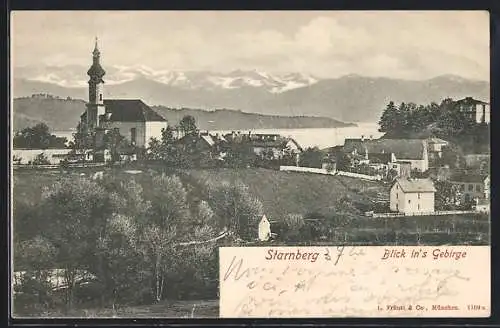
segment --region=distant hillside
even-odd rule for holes
[[[223,130],[232,129],[237,130],[260,129],[273,129],[286,128],[290,129],[309,128],[327,128],[351,126],[355,126],[355,124],[344,123],[331,118],[319,117],[295,116],[281,116],[265,115],[225,109],[210,111],[195,109],[172,109],[162,106],[154,106],[153,108],[169,121],[175,124],[180,121],[183,116],[188,115],[193,116],[196,120],[198,127],[203,130]]]
[[[316,117],[296,117],[261,115],[239,111],[223,109],[212,111],[208,111],[197,109],[173,109],[162,106],[153,106],[156,110],[172,124],[177,124],[184,115],[192,115],[196,120],[199,128],[205,130],[257,129],[272,128],[325,128],[349,126],[354,124],[344,123],[330,118]],[[53,130],[67,130],[75,128],[81,115],[85,110],[85,101],[76,99],[64,99],[42,96],[14,98],[13,111],[13,126],[15,131],[41,122],[45,123]]]
[[[173,108],[198,108],[211,111],[216,108],[226,108],[267,115],[294,116],[314,116],[327,117],[346,122],[376,122],[389,101],[423,103],[438,102],[447,97],[457,99],[469,96],[489,102],[489,82],[471,80],[452,75],[444,75],[431,79],[418,81],[387,78],[379,78],[351,75],[330,79],[322,79],[315,77],[290,74],[286,76],[275,76],[262,72],[235,71],[227,75],[208,72],[166,72],[163,76],[157,72],[132,72],[132,78],[128,79],[114,73],[111,67],[104,79],[107,83],[105,87],[105,93],[107,98],[139,98],[151,105],[161,105]],[[13,93],[15,97],[29,96],[34,93],[44,92],[64,97],[69,96],[76,99],[85,99],[87,94],[86,67],[51,68],[45,69],[44,74],[26,68],[22,70],[16,69],[13,87]],[[48,77],[41,80],[39,75]]]

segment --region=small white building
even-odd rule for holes
[[[390,191],[390,210],[408,215],[416,213],[421,213],[434,212],[434,208],[435,194],[436,190],[431,179],[410,179],[400,178],[395,181]]]
[[[270,223],[266,216],[264,214],[259,224],[258,231],[258,237],[260,241],[266,241],[270,239],[271,235]]]

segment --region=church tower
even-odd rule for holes
[[[100,52],[98,48],[98,41],[96,37],[95,43],[95,47],[93,51],[93,64],[89,69],[87,73],[90,77],[88,82],[89,84],[89,99],[87,105],[87,126],[91,131],[99,127],[99,116],[105,114],[105,108],[103,99],[104,83],[103,77],[105,73],[104,69],[100,66]]]

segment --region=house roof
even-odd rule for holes
[[[355,151],[359,154],[363,153],[364,154],[366,150],[367,150],[366,145],[368,141],[363,141],[360,139],[346,139],[344,142],[343,151],[347,153],[352,153]]]
[[[426,140],[430,143],[443,144],[448,144],[449,142],[440,138],[429,138]]]
[[[344,151],[350,153],[356,149],[359,154],[364,154],[366,150],[371,154],[377,153],[381,154],[386,153],[394,153],[397,160],[419,160],[423,159],[425,147],[425,141],[422,139],[385,139],[367,140],[361,141],[361,139],[346,139],[344,146]]]
[[[111,100],[104,100],[104,104],[106,108],[106,113],[111,113],[111,116],[105,120],[111,121],[118,122],[136,122],[157,121],[166,121],[162,116],[152,109],[141,100],[137,99],[115,99]]]
[[[405,179],[401,178],[396,180],[395,184],[399,184],[404,193],[417,192],[435,192],[436,190],[432,181],[433,180],[427,179]]]
[[[392,158],[392,153],[368,153],[368,159],[372,162],[376,162],[384,164],[391,162]]]
[[[368,145],[369,153],[394,153],[396,158],[402,160],[408,159],[415,160],[419,160],[423,159],[424,155],[425,148],[425,141],[421,139],[377,139],[379,140],[370,141]]]
[[[484,183],[485,179],[490,176],[486,174],[481,174],[459,173],[451,176],[450,181],[457,182],[478,183]]]
[[[194,134],[186,135],[179,139],[178,142],[183,143],[190,142],[195,143],[193,142],[203,141],[210,147],[214,146],[216,144],[217,140],[224,142],[226,140],[220,137],[222,136],[213,135],[205,133],[200,133],[198,134]]]
[[[475,99],[471,97],[465,97],[465,98],[458,100],[455,103],[463,105],[468,105],[485,104],[489,104],[486,102]]]

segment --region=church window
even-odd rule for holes
[[[136,128],[131,128],[131,143],[135,145],[136,141]]]
[[[102,98],[102,94],[99,94],[99,100],[102,101],[103,99]]]

